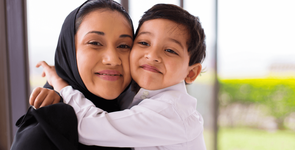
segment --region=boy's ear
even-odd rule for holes
[[[185,77],[185,82],[188,83],[192,83],[197,77],[201,72],[202,68],[202,65],[200,63],[196,63],[198,64],[195,64],[191,66],[189,66],[189,71],[186,78]]]

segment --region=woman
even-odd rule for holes
[[[111,0],[89,0],[73,11],[66,18],[62,27],[55,55],[55,66],[58,75],[75,89],[80,91],[97,106],[109,112],[120,110],[120,106],[119,102],[116,98],[121,94],[121,96],[125,94],[131,81],[129,66],[129,55],[133,42],[133,28],[131,19],[127,13],[121,5]],[[88,146],[79,144],[78,149],[88,150],[89,149],[119,149],[94,146]],[[66,124],[64,128],[69,125],[67,121],[63,122],[60,118],[57,126],[62,126]],[[12,149],[17,149],[22,144],[13,144]],[[48,83],[44,87],[52,88]],[[59,118],[66,115],[61,113]],[[41,108],[36,111],[45,110]],[[46,109],[53,106],[54,105],[47,107],[44,108]],[[76,127],[76,124],[73,124],[72,126]],[[63,133],[67,135],[72,133]],[[76,132],[73,136],[77,136]],[[38,136],[34,138],[38,140]],[[74,112],[69,111],[69,112],[74,114]]]

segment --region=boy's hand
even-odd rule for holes
[[[37,109],[41,107],[47,106],[49,105],[58,103],[60,100],[60,96],[53,90],[51,90],[46,88],[36,87],[31,94],[29,101],[30,105],[34,106]]]
[[[48,82],[52,87],[53,85],[54,80],[58,79],[59,78],[60,78],[57,74],[54,66],[52,66],[48,65],[45,61],[39,61],[41,62],[37,63],[36,68],[39,68],[41,66],[43,67],[43,71],[41,75],[42,77],[46,77]]]
[[[48,82],[56,91],[60,92],[61,89],[69,85],[67,84],[69,83],[67,83],[61,78],[57,75],[56,71],[54,66],[52,66],[48,65],[45,61],[43,61],[39,62],[36,66],[37,68],[41,66],[43,67],[43,71],[41,76],[44,77],[46,77]]]

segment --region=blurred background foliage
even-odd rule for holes
[[[291,78],[285,79],[266,78],[264,79],[226,79],[220,80],[220,92],[219,97],[220,103],[220,107],[225,108],[231,105],[235,104],[239,104],[245,107],[254,106],[262,108],[263,113],[274,118],[277,129],[285,129],[284,120],[293,112],[295,112],[295,79]]]
[[[295,138],[295,78],[264,78],[260,79],[256,79],[220,79],[220,88],[219,95],[220,109],[218,121],[220,127],[218,137],[219,141],[218,148],[220,150],[235,150],[239,149],[244,150],[276,150],[280,149],[285,150],[295,150],[295,143],[294,145]]]

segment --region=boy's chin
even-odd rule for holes
[[[149,82],[151,83],[143,82],[145,83],[138,83],[138,85],[142,88],[146,89],[147,90],[156,90],[164,88],[162,87],[158,84],[153,83]]]

